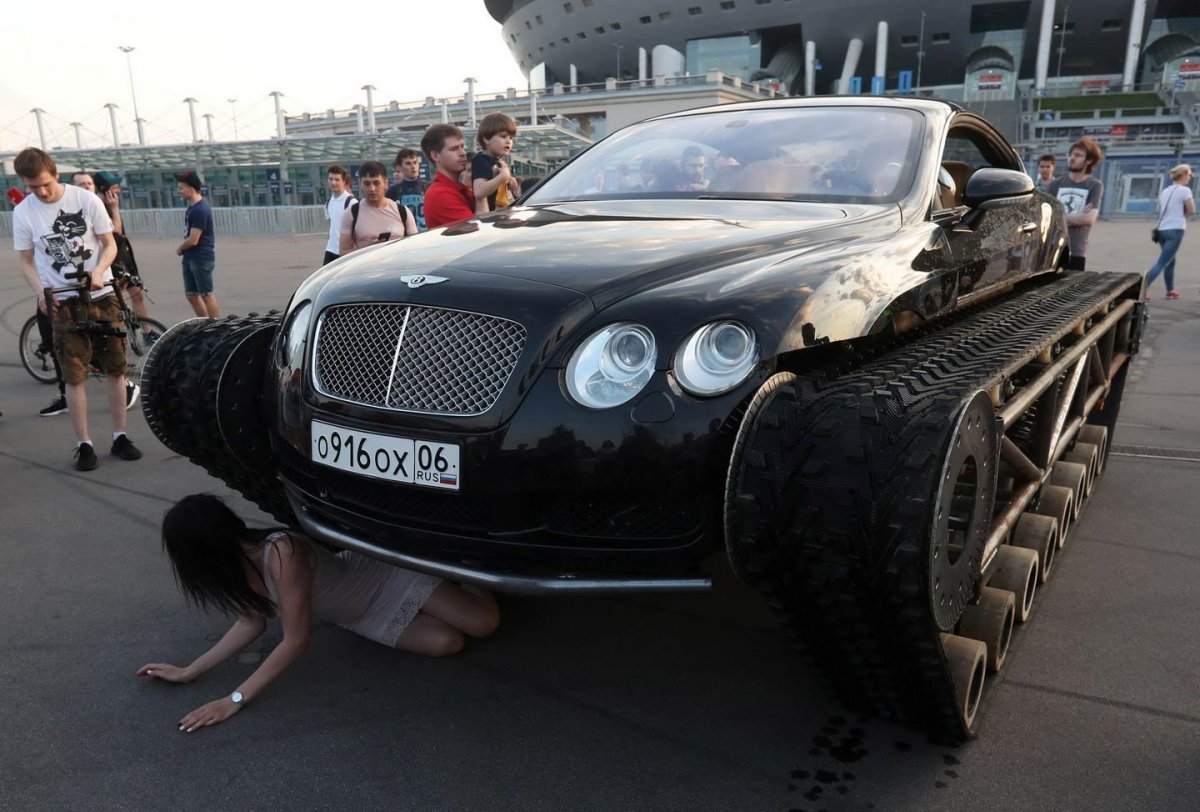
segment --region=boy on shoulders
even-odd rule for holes
[[[520,193],[519,183],[513,175],[507,161],[512,150],[518,126],[511,117],[502,113],[493,113],[486,116],[480,123],[477,140],[482,150],[471,159],[471,174],[477,214],[482,214],[509,206]]]

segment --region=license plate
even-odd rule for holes
[[[385,480],[444,490],[459,490],[459,446],[452,444],[438,443],[361,431],[314,421],[311,426],[311,457],[314,462],[343,471]]]

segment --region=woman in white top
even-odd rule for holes
[[[347,551],[333,553],[294,532],[283,530],[252,530],[218,498],[204,493],[187,496],[168,511],[163,521],[163,542],[182,593],[200,608],[218,609],[238,616],[233,626],[212,648],[184,668],[166,663],[147,663],[135,673],[171,682],[188,683],[237,654],[265,631],[268,617],[280,618],[284,639],[234,692],[187,713],[179,722],[179,730],[188,732],[226,720],[253,699],[294,662],[307,647],[311,618],[331,622],[396,649],[431,656],[448,656],[462,649],[465,635],[483,638],[496,630],[500,618],[494,597],[482,591],[469,591],[431,576],[408,571]]]
[[[1160,254],[1157,261],[1147,272],[1146,287],[1148,291],[1152,282],[1162,273],[1167,288],[1166,299],[1179,299],[1180,295],[1174,285],[1175,260],[1184,237],[1187,218],[1195,214],[1195,204],[1190,187],[1192,172],[1189,165],[1181,164],[1171,169],[1169,174],[1172,182],[1159,196],[1159,217],[1157,228],[1159,235]]]

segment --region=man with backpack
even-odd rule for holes
[[[329,167],[327,174],[327,183],[331,195],[325,206],[325,216],[329,223],[329,234],[322,264],[327,264],[340,257],[340,232],[343,215],[357,200],[350,192],[351,182],[349,172],[342,165],[334,164]]]
[[[383,164],[377,161],[366,161],[359,168],[359,179],[361,200],[350,205],[342,216],[339,240],[339,255],[343,256],[360,248],[417,234],[416,219],[409,210],[386,197],[387,183],[387,171]]]

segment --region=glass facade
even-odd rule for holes
[[[725,37],[689,40],[687,44],[686,55],[686,72],[691,75],[701,75],[711,70],[719,70],[728,75],[741,77],[744,81],[749,81],[753,73],[761,68],[761,46],[758,38],[746,34]]]

